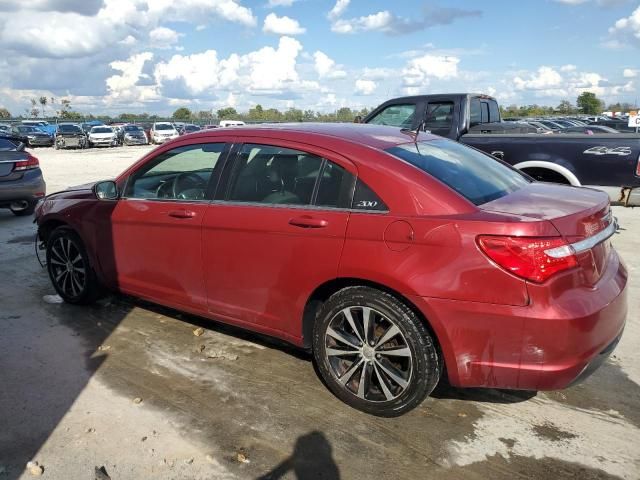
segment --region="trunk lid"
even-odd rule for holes
[[[15,163],[19,161],[23,161],[27,159],[27,155],[23,152],[17,151],[5,151],[0,153],[0,179],[5,180],[14,179],[15,175],[11,175],[14,170]]]
[[[511,194],[480,206],[484,211],[506,213],[550,222],[567,242],[575,246],[577,251],[576,255],[585,285],[595,285],[606,267],[611,248],[611,243],[606,231],[615,228],[608,195],[598,190],[539,182],[535,182]]]

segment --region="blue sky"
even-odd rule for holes
[[[504,105],[534,103],[555,105],[564,98],[574,101],[578,94],[589,89],[608,102],[635,102],[640,82],[640,0],[581,0],[455,1],[299,0],[4,0],[0,2],[0,69],[0,104],[18,115],[29,107],[29,98],[42,95],[70,99],[75,109],[96,114],[135,111],[168,113],[183,105],[195,110],[212,110],[231,105],[243,111],[258,103],[267,108],[298,108],[331,111],[341,107],[372,107],[389,98],[405,94],[470,91],[494,94]]]

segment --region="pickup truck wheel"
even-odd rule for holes
[[[542,182],[556,183],[560,184],[571,185],[571,182],[565,177],[561,174],[552,170],[547,169],[543,168],[526,168],[521,170],[536,180]]]
[[[439,379],[441,371],[438,351],[430,334],[421,319],[405,304],[389,293],[368,287],[359,286],[345,288],[331,296],[323,306],[314,325],[313,336],[313,352],[315,363],[326,385],[340,400],[357,409],[373,415],[385,417],[396,417],[418,406],[433,390]]]

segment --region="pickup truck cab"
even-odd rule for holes
[[[375,109],[364,119],[363,123],[389,125],[411,130],[421,129],[466,144],[496,157],[525,172],[537,180],[596,188],[607,192],[613,202],[620,202],[626,205],[640,205],[640,134],[603,134],[585,135],[581,133],[557,135],[538,134],[535,127],[513,122],[502,122],[497,101],[489,95],[462,93],[410,96],[389,100]]]

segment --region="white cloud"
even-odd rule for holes
[[[149,52],[144,52],[131,56],[127,61],[115,61],[110,64],[112,69],[121,72],[106,79],[106,85],[109,93],[105,100],[106,102],[122,104],[150,101],[159,99],[160,97],[155,86],[142,86],[138,85],[141,80],[150,80],[149,76],[143,72],[145,64],[153,59],[153,53]]]
[[[616,42],[620,45],[634,46],[640,48],[640,5],[631,14],[629,17],[622,18],[616,21],[614,25],[609,29],[609,33],[615,43]]]
[[[294,4],[294,3],[299,0],[269,0],[267,4],[268,9],[269,8],[280,7],[288,7]]]
[[[520,76],[516,76],[513,80],[516,90],[547,90],[560,87],[563,82],[563,77],[556,70],[551,67],[541,65],[535,73],[529,75],[528,78],[521,78]]]
[[[457,57],[426,54],[420,57],[414,58],[410,60],[402,71],[402,76],[406,87],[413,87],[428,86],[431,78],[442,80],[452,79],[458,76],[458,65],[461,60]]]
[[[633,78],[637,77],[640,71],[640,70],[636,69],[632,69],[626,68],[623,71],[623,77],[626,78]]]
[[[567,64],[560,67],[560,71],[565,72],[571,72],[576,70],[577,68],[575,65],[571,64]]]
[[[297,35],[305,33],[306,29],[300,26],[299,22],[296,20],[286,16],[279,17],[273,13],[267,15],[264,21],[263,31],[266,33],[271,33],[279,35]]]
[[[376,80],[380,80],[388,78],[392,76],[396,72],[394,69],[382,67],[377,67],[373,68],[365,67],[363,71],[362,77],[368,79]]]
[[[344,12],[347,8],[350,2],[350,0],[337,0],[334,6],[328,14],[329,19],[336,19],[340,17]]]
[[[316,51],[313,55],[314,61],[314,67],[320,78],[328,78],[330,79],[343,78],[347,75],[345,71],[341,69],[341,66],[338,66],[334,60],[324,53],[320,51]]]
[[[177,32],[169,28],[163,27],[157,27],[149,32],[149,38],[152,44],[152,48],[170,48],[170,46],[178,42],[181,35]]]
[[[277,49],[267,46],[246,55],[242,57],[242,64],[248,68],[249,72],[249,89],[255,91],[266,90],[280,90],[292,84],[298,83],[299,77],[296,68],[296,60],[298,55],[302,50],[302,44],[295,39],[286,36],[281,38]]]
[[[342,19],[336,21],[331,27],[333,32],[344,34],[356,33],[362,31],[379,30],[384,31],[388,29],[393,19],[392,14],[388,11],[381,11],[377,13],[346,20]]]
[[[355,92],[362,95],[371,95],[377,89],[377,85],[373,80],[358,79],[355,83]]]
[[[342,34],[351,34],[369,31],[379,31],[391,35],[403,35],[439,25],[449,25],[459,18],[480,16],[481,12],[477,10],[467,10],[451,7],[427,7],[421,11],[421,15],[409,18],[398,16],[387,10],[349,19],[337,18],[341,15],[334,14],[334,10],[339,6],[340,1],[329,14],[329,18],[333,21],[331,28],[334,32]]]

